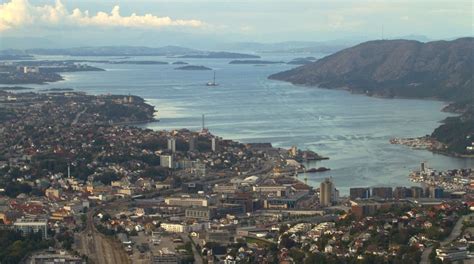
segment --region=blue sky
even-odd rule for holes
[[[2,0],[0,6],[0,37],[38,37],[52,39],[62,38],[61,41],[86,42],[85,39],[100,44],[114,43],[133,44],[142,44],[149,41],[158,44],[188,44],[194,41],[224,42],[245,41],[274,42],[294,40],[321,41],[337,39],[358,38],[372,39],[380,37],[384,27],[384,37],[389,38],[410,35],[423,35],[431,39],[446,39],[473,35],[473,1],[459,1],[413,0],[409,1],[327,0],[300,0],[282,1],[278,0],[228,1],[200,0],[131,0],[127,1],[97,0],[40,0]]]

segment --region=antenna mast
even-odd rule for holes
[[[205,116],[206,115],[202,114],[202,128],[203,132],[205,128]]]

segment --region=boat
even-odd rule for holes
[[[205,85],[210,86],[217,86],[220,84],[216,83],[215,78],[215,72],[214,70],[214,74],[213,81],[211,82],[209,82]]]

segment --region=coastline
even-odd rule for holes
[[[448,107],[456,102],[451,101],[447,101],[440,98],[434,97],[414,97],[392,96],[385,96],[382,94],[369,94],[362,92],[358,92],[345,86],[343,87],[337,87],[331,88],[326,86],[314,85],[301,84],[275,79],[268,77],[268,79],[278,81],[286,82],[296,86],[302,87],[322,89],[329,90],[333,90],[344,91],[349,93],[353,95],[363,95],[369,97],[381,99],[391,99],[414,100],[424,100],[442,102],[444,103],[444,106],[438,111],[453,114],[452,118],[453,117],[460,117],[463,113],[447,110]],[[414,148],[417,149],[422,149],[427,150],[433,153],[444,155],[450,157],[465,158],[474,159],[474,154],[471,155],[458,153],[456,152],[439,150],[435,149],[425,148]],[[445,119],[439,121],[440,124],[435,130],[445,123]],[[433,130],[430,135],[435,131]],[[422,138],[422,136],[417,138]],[[440,142],[441,144],[445,143]]]

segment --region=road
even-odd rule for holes
[[[191,241],[191,238],[186,234],[182,234],[181,237],[185,243],[188,242],[190,242],[192,246],[192,249],[195,262],[193,263],[198,264],[203,264],[203,260],[196,247],[195,248],[195,244]]]
[[[77,124],[79,119],[81,115],[87,111],[87,106],[85,109],[78,113],[77,114],[73,121],[72,121],[71,125],[75,125]]]
[[[447,238],[440,242],[440,246],[444,246],[450,243],[454,240],[461,235],[463,223],[465,219],[469,217],[474,215],[474,213],[471,213],[471,214],[463,216],[464,217],[459,218],[450,234]],[[433,249],[432,245],[424,250],[421,259],[420,264],[430,264],[429,256]]]

